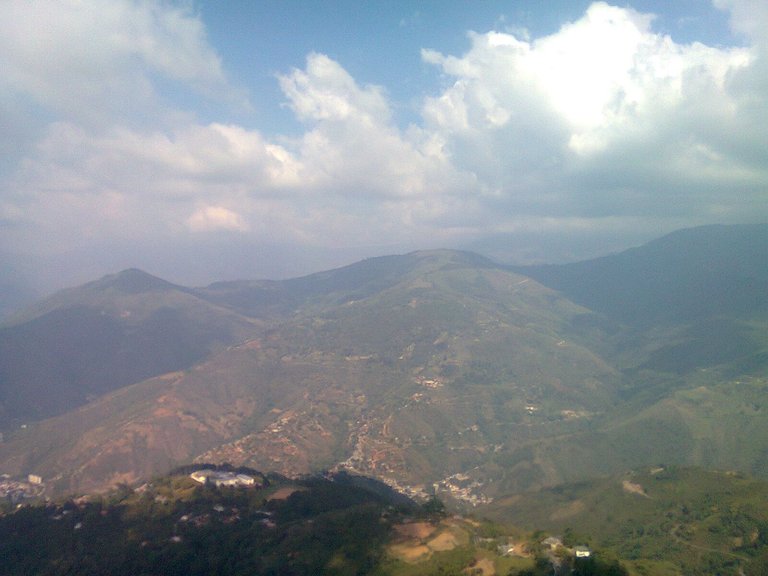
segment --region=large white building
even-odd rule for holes
[[[254,486],[256,483],[256,479],[250,475],[206,469],[193,471],[190,475],[192,479],[202,484],[210,483],[218,487],[223,486]]]

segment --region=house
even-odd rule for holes
[[[576,558],[588,558],[592,555],[590,549],[585,546],[576,546],[574,549],[574,553]]]
[[[252,486],[256,484],[256,479],[251,476],[244,474],[236,474],[235,478],[237,485]]]
[[[505,544],[501,544],[497,546],[497,550],[500,555],[505,556],[509,556],[516,555],[517,553],[516,545],[512,543],[507,543]]]
[[[192,479],[201,484],[207,484],[209,477],[216,471],[210,470],[198,470],[191,473],[190,476]]]

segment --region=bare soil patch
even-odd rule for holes
[[[449,531],[446,531],[441,533],[434,538],[427,542],[427,546],[431,549],[437,552],[451,550],[455,548],[459,543],[455,535]]]
[[[496,572],[494,562],[488,558],[480,558],[471,568],[471,570],[481,570],[482,576],[495,576]],[[468,568],[465,572],[469,572]]]
[[[303,490],[303,488],[293,487],[285,487],[279,489],[272,494],[267,500],[284,500],[291,496],[294,493],[300,490]]]
[[[428,546],[421,544],[417,545],[407,544],[395,544],[390,547],[390,553],[395,557],[407,563],[416,563],[431,557],[432,551]]]
[[[461,544],[461,534],[465,534],[462,530],[449,521],[436,526],[427,522],[412,522],[398,525],[394,527],[399,541],[388,548],[391,555],[403,561],[414,564],[429,559],[433,553],[452,550]]]
[[[411,522],[413,523],[401,524],[394,527],[395,531],[400,537],[404,538],[423,539],[428,537],[436,530],[435,526],[427,522]]]
[[[646,492],[644,488],[640,485],[636,483],[633,483],[628,480],[624,480],[622,483],[622,487],[624,491],[628,493],[640,495],[645,497],[649,497]]]

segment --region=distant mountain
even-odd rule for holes
[[[30,305],[41,297],[32,289],[20,283],[16,282],[10,278],[0,280],[0,323],[23,307]]]
[[[509,269],[472,253],[442,250],[371,259],[338,269],[291,280],[217,283],[202,289],[181,288],[135,270],[62,293],[32,309],[0,332],[4,397],[34,415],[60,414],[7,435],[0,447],[0,473],[42,475],[54,491],[100,490],[117,482],[135,482],[191,461],[230,463],[295,475],[323,469],[353,470],[425,497],[435,488],[458,505],[477,506],[522,491],[607,475],[657,462],[742,469],[767,477],[768,427],[761,398],[768,384],[768,341],[766,227],[704,227],[680,232],[621,254],[575,265]],[[49,390],[69,412],[37,405]]]
[[[395,259],[371,261],[315,277],[318,282],[288,283],[289,289],[306,291],[294,313],[265,327],[258,336],[215,355],[189,371],[162,376],[118,390],[70,413],[19,432],[0,448],[0,471],[36,470],[46,478],[60,477],[61,490],[93,489],[122,480],[134,481],[193,459],[253,466],[293,475],[336,465],[421,489],[462,471],[481,475],[499,449],[535,437],[577,429],[612,405],[618,380],[615,371],[585,345],[573,326],[590,313],[529,279],[498,268],[478,257],[451,251],[419,252]]]
[[[196,289],[195,293],[206,300],[227,306],[249,316],[267,318],[278,318],[301,309],[306,312],[311,308],[320,312],[325,308],[373,295],[397,284],[410,274],[418,274],[425,258],[442,254],[450,256],[454,266],[469,266],[481,268],[498,268],[497,264],[477,254],[458,251],[432,251],[370,258],[341,268],[283,281],[247,281],[219,282],[202,289]]]
[[[527,275],[560,292],[575,302],[635,329],[634,336],[620,345],[633,356],[638,367],[668,372],[685,373],[701,368],[731,363],[734,374],[745,373],[760,374],[768,365],[768,347],[764,336],[768,328],[768,224],[735,226],[706,226],[678,231],[643,246],[594,260],[563,265],[512,267],[516,272]]]
[[[0,428],[63,413],[104,393],[155,375],[190,367],[214,351],[244,338],[253,331],[254,323],[232,312],[202,300],[186,290],[138,270],[127,270],[80,287],[63,291],[17,315],[0,328]]]
[[[678,231],[642,246],[613,255],[577,263],[558,265],[512,267],[515,271],[533,278],[547,286],[562,292],[574,301],[594,311],[600,312],[630,324],[644,327],[699,321],[705,318],[725,316],[746,319],[768,315],[768,224],[735,226],[706,226]]]

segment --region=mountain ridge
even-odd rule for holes
[[[768,224],[730,226],[715,225],[679,230],[643,245],[615,254],[572,264],[532,266],[509,266],[513,270],[529,276],[567,295],[576,302],[625,322],[646,327],[652,324],[678,320],[686,321],[701,315],[768,313],[768,265]]]
[[[116,273],[106,275],[96,280],[74,287],[63,289],[17,312],[8,318],[0,327],[8,327],[31,321],[56,309],[74,306],[82,303],[83,299],[97,297],[105,293],[114,292],[121,293],[125,295],[137,295],[142,293],[155,291],[160,292],[174,290],[185,292],[189,289],[169,282],[137,268],[128,268]]]
[[[571,407],[575,413],[599,411],[612,402],[615,375],[613,370],[570,332],[573,318],[590,313],[534,282],[500,268],[476,267],[462,254],[435,252],[410,255],[406,272],[371,295],[361,295],[357,279],[345,298],[334,283],[319,290],[320,306],[309,297],[304,307],[279,323],[266,323],[258,334],[212,356],[190,370],[169,374],[124,388],[92,401],[75,414],[40,423],[0,446],[0,468],[16,461],[15,470],[35,469],[48,479],[76,461],[77,476],[62,480],[62,489],[92,488],[143,475],[196,458],[298,474],[343,463],[357,471],[375,471],[391,480],[419,484],[422,471],[435,481],[452,474],[452,466],[476,466],[488,458],[474,447],[479,442],[503,442],[505,427],[528,428],[523,422],[526,400],[554,413]],[[477,415],[471,405],[477,398],[484,407]],[[400,461],[381,461],[382,450]],[[464,441],[465,429],[477,438]],[[443,439],[435,449],[428,439]]]
[[[695,306],[680,310],[675,298],[647,310],[646,318],[636,318],[644,298],[635,298],[636,310],[624,317],[602,301],[588,307],[571,297],[573,282],[555,290],[557,278],[577,279],[576,286],[591,293],[593,300],[619,286],[618,269],[627,262],[629,285],[660,250],[666,260],[653,284],[676,283],[682,293],[696,289],[700,276],[692,275],[686,288],[683,263],[699,268],[708,262],[728,264],[735,252],[742,258],[728,282],[764,277],[763,247],[740,251],[749,228],[730,227],[681,233],[613,258],[560,269],[548,286],[514,269],[467,252],[440,250],[371,259],[333,270],[285,281],[239,281],[186,289],[133,270],[101,279],[106,318],[132,304],[137,318],[153,310],[149,302],[184,303],[228,326],[242,324],[238,337],[218,341],[197,358],[92,399],[78,410],[12,433],[0,448],[0,471],[41,474],[63,491],[104,488],[117,481],[136,481],[190,460],[226,462],[295,474],[331,467],[370,475],[422,495],[433,485],[462,505],[470,506],[508,494],[643,465],[654,455],[654,445],[642,445],[641,435],[670,439],[662,457],[678,464],[732,463],[763,474],[758,455],[768,442],[757,417],[736,434],[755,444],[729,460],[734,445],[717,440],[707,415],[712,399],[735,394],[727,403],[728,418],[759,407],[748,388],[730,384],[749,376],[759,383],[768,366],[768,340],[762,308],[768,296],[751,285],[745,291],[755,297],[752,316],[740,308],[748,299],[717,309]],[[606,264],[614,270],[603,285],[588,273]],[[688,258],[689,253],[702,254],[715,243],[716,258]],[[642,284],[621,288],[622,298],[644,289]],[[666,307],[672,312],[664,322],[648,322]],[[711,395],[689,395],[698,386]],[[716,270],[704,270],[705,277],[717,277]]]
[[[188,368],[214,351],[247,337],[254,329],[254,321],[199,298],[188,290],[135,269],[130,269],[87,284],[60,292],[17,315],[14,320],[0,327],[0,430],[31,421],[61,414],[109,391],[167,372]]]

